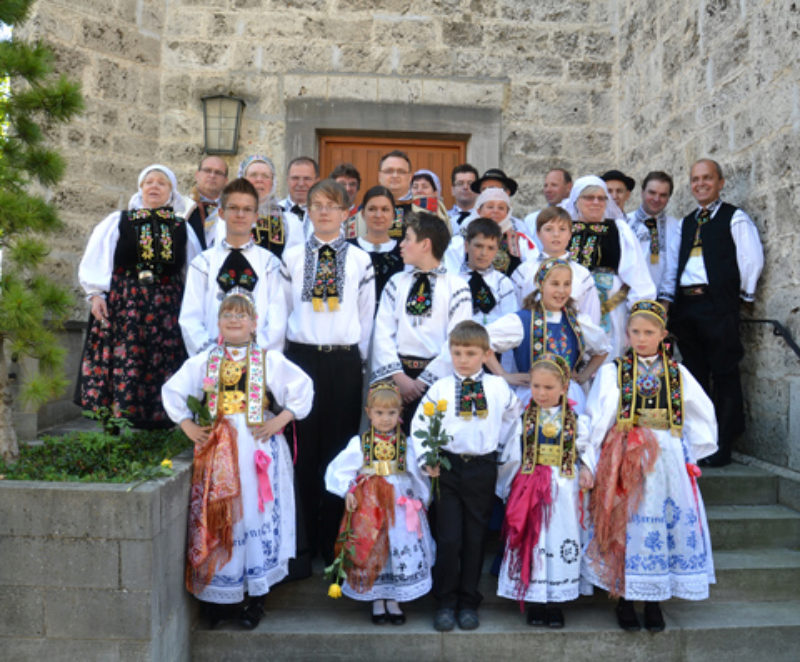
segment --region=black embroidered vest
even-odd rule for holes
[[[603,223],[586,223],[582,221],[574,221],[572,227],[572,237],[569,247],[571,258],[591,271],[601,267],[618,272],[621,254],[619,232],[615,220],[606,219]]]
[[[119,226],[119,237],[114,255],[114,266],[137,273],[141,271],[152,271],[154,277],[173,276],[180,273],[185,265],[187,236],[186,223],[182,218],[175,216],[171,208],[160,208],[151,210],[123,210],[120,215]]]

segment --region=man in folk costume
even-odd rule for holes
[[[192,188],[190,196],[195,205],[187,212],[186,220],[193,228],[204,250],[214,244],[216,215],[215,217],[214,212],[220,204],[220,196],[228,180],[228,167],[225,161],[217,156],[206,156],[200,161],[195,176],[195,184]]]
[[[756,226],[743,210],[719,199],[726,180],[718,163],[709,159],[701,159],[692,166],[690,177],[691,191],[699,206],[684,218],[670,245],[670,269],[662,286],[664,299],[672,302],[670,330],[678,337],[678,344],[684,363],[714,401],[719,425],[719,451],[705,462],[711,466],[723,466],[729,463],[734,440],[744,431],[744,405],[738,365],[744,354],[739,332],[740,307],[752,305],[763,264],[763,250]]]

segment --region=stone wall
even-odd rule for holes
[[[189,660],[191,621],[196,608],[183,585],[184,558],[192,455],[186,454],[174,460],[175,476],[142,484],[128,494],[126,485],[0,481],[0,619],[0,647],[3,659],[14,660]]]
[[[671,210],[680,217],[694,205],[688,187],[688,169],[695,159],[708,155],[721,163],[726,179],[723,198],[746,209],[758,227],[764,244],[766,261],[754,312],[755,317],[778,319],[800,340],[800,262],[800,111],[800,6],[796,3],[711,0],[695,3],[632,0],[618,3],[619,121],[617,139],[621,163],[641,177],[648,169],[667,169],[677,180]],[[778,465],[800,470],[800,426],[790,421],[800,421],[800,362],[781,338],[774,337],[769,326],[742,325],[747,352],[743,365],[749,430],[737,449]]]

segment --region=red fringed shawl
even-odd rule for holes
[[[233,525],[242,518],[241,490],[238,463],[238,454],[235,429],[223,416],[216,421],[206,443],[195,445],[188,527],[188,541],[186,575],[186,588],[195,595],[199,595],[210,582],[217,570],[229,562],[232,556],[233,542]]]

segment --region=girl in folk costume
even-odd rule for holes
[[[594,174],[577,179],[573,185],[568,199],[560,203],[569,213],[573,220],[572,235],[568,248],[572,259],[592,272],[601,304],[601,326],[609,334],[611,342],[610,360],[622,354],[626,346],[625,327],[629,308],[638,300],[655,298],[656,290],[637,239],[625,220],[624,214],[609,195],[606,183]]]
[[[631,601],[645,600],[645,627],[653,632],[663,630],[664,622],[658,601],[674,597],[696,600],[708,598],[709,584],[715,581],[708,525],[696,479],[700,474],[696,462],[717,450],[717,430],[713,404],[688,370],[670,358],[661,341],[666,337],[666,312],[660,304],[645,299],[633,305],[627,329],[631,347],[626,354],[601,368],[588,398],[587,410],[590,418],[590,442],[598,451],[599,456],[590,506],[592,525],[583,565],[585,579],[621,598],[616,610],[620,628],[636,631],[641,627]]]
[[[571,373],[569,396],[577,413],[584,413],[585,395],[581,385],[587,382],[603,362],[610,348],[606,334],[585,315],[576,313],[571,297],[572,273],[569,263],[561,259],[551,258],[542,263],[535,275],[537,289],[525,298],[522,311],[506,315],[487,326],[493,351],[501,353],[512,349],[518,373],[507,373],[492,356],[487,363],[490,370],[503,377],[516,389],[518,397],[525,403],[530,399],[530,367],[544,351],[556,354],[567,360]],[[584,354],[591,358],[583,365]]]
[[[367,398],[366,412],[370,422],[369,430],[351,439],[345,449],[337,455],[327,468],[325,479],[327,491],[344,497],[350,525],[356,538],[354,565],[349,570],[342,592],[355,600],[372,601],[372,621],[377,624],[388,622],[399,625],[405,622],[405,616],[398,603],[416,599],[428,593],[432,587],[431,570],[436,555],[424,509],[429,497],[429,479],[421,472],[412,444],[408,443],[399,425],[402,399],[396,387],[386,382],[380,382],[372,387]]]
[[[532,602],[527,615],[528,624],[562,628],[565,620],[561,609],[552,603],[574,600],[579,596],[582,509],[579,490],[592,489],[593,448],[587,447],[588,431],[585,419],[577,417],[566,399],[571,369],[565,359],[555,354],[544,353],[532,365],[530,378],[531,400],[523,415],[522,438],[522,465],[511,486],[504,522],[505,554],[499,575],[498,596]],[[581,467],[576,466],[580,455]]]
[[[254,303],[242,294],[232,294],[219,307],[220,344],[189,359],[161,390],[166,411],[195,444],[189,519],[186,586],[203,603],[212,626],[224,618],[238,618],[248,629],[256,626],[263,613],[263,594],[287,575],[289,559],[295,556],[295,512],[291,457],[282,430],[292,419],[306,417],[314,394],[310,377],[275,350],[262,351],[252,340],[256,326]],[[200,400],[204,395],[213,425],[205,428],[194,421],[187,401],[190,395]]]

